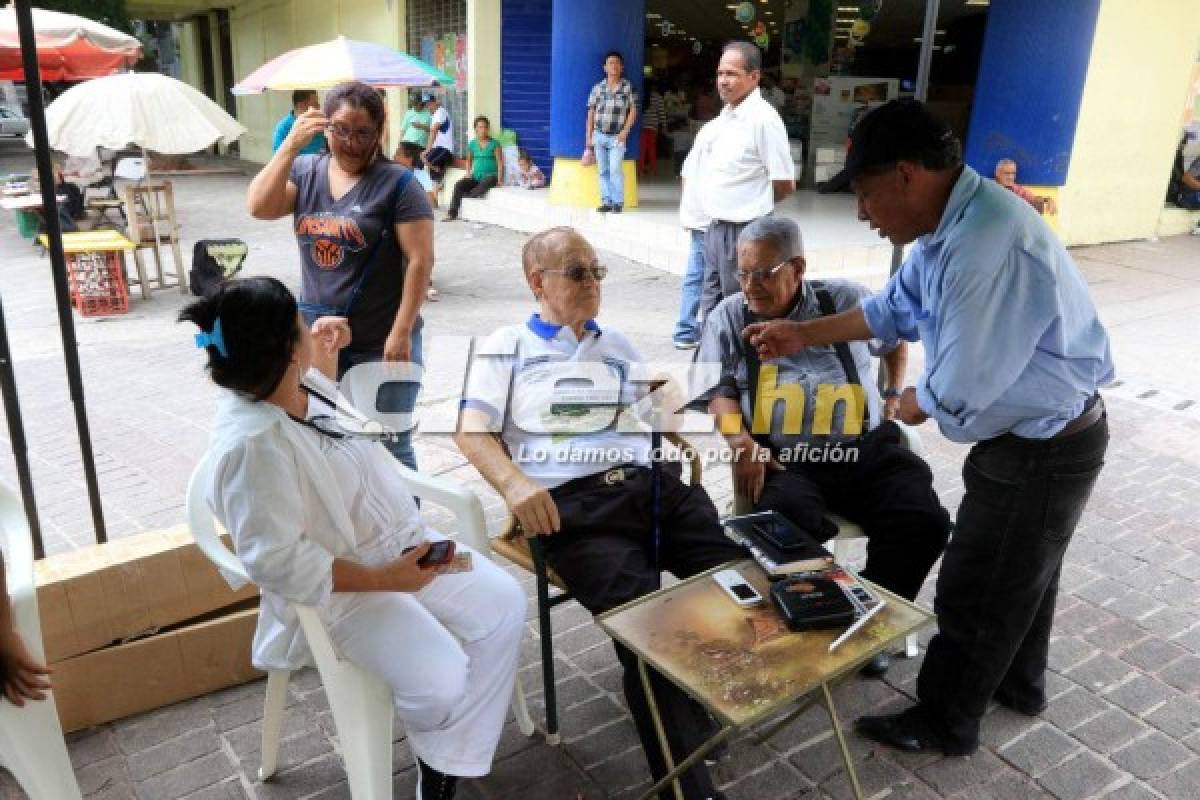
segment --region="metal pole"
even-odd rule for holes
[[[61,227],[57,211],[56,190],[48,141],[48,135],[42,99],[42,91],[35,36],[29,0],[16,0],[15,5],[35,150],[35,158],[42,196],[43,215],[47,231],[47,241],[69,388],[76,422],[96,541],[101,544],[107,540],[84,397],[77,343],[68,288]]]
[[[936,33],[937,20],[939,12],[940,0],[926,0],[926,5],[915,89],[915,98],[922,102],[927,101],[933,51]],[[903,249],[897,245],[893,250],[889,275],[894,275],[898,270],[903,260]]]
[[[936,31],[940,0],[927,0],[915,90],[915,98],[923,103],[927,100],[933,50],[935,43]]]
[[[22,500],[31,535],[35,560],[44,558],[45,554],[28,456],[24,428],[11,357],[3,308],[0,301],[0,393],[2,393],[9,434],[14,457]]]

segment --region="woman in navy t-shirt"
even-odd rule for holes
[[[419,312],[433,268],[433,216],[427,198],[410,170],[385,158],[381,146],[385,112],[379,92],[364,83],[347,82],[330,89],[322,110],[312,109],[299,116],[281,147],[249,185],[247,203],[254,218],[272,220],[292,213],[302,264],[301,311],[310,322],[318,316],[347,316],[354,339],[339,357],[339,377],[356,364],[373,361],[422,363]],[[412,414],[420,383],[395,381],[381,386],[376,407],[379,412]],[[403,463],[416,469],[410,431],[399,433],[388,449]],[[321,131],[326,132],[330,153],[299,157],[300,150]]]

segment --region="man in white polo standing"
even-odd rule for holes
[[[763,58],[758,47],[747,41],[731,41],[725,45],[717,70],[717,91],[725,105],[719,115],[701,128],[683,172],[684,180],[698,182],[698,194],[705,213],[711,220],[705,234],[705,277],[700,306],[703,318],[725,297],[741,290],[736,279],[738,235],[749,222],[772,213],[775,204],[795,191],[795,172],[786,130],[778,112],[762,97],[759,86]]]

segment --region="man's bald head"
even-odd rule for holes
[[[570,226],[558,226],[540,232],[534,235],[527,241],[522,250],[522,267],[528,283],[536,269],[558,268],[565,254],[579,250],[590,252],[591,246],[582,235]]]

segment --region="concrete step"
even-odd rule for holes
[[[1183,209],[1172,206],[1166,206],[1160,216],[1156,233],[1160,237],[1172,236],[1191,233],[1200,223],[1200,210],[1191,210]]]

